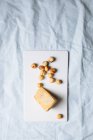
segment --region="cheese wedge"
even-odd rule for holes
[[[41,106],[45,111],[47,111],[51,108],[57,103],[57,99],[51,95],[51,93],[47,91],[47,90],[42,87],[38,89],[36,95],[34,97],[36,100]]]

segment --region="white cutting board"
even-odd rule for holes
[[[37,121],[55,121],[59,122],[63,121],[67,121],[67,83],[68,65],[68,52],[66,51],[24,51],[23,58],[23,64],[24,82],[24,117],[25,121],[32,121],[30,122]],[[41,64],[43,60],[44,61],[46,60],[51,56],[52,56],[56,57],[56,61],[52,63],[51,62],[51,66],[58,69],[58,71],[55,75],[55,78],[64,80],[63,81],[63,84],[59,85],[58,85],[55,83],[49,83],[48,78],[45,78],[42,82],[44,83],[44,87],[50,91],[54,94],[59,98],[59,102],[55,107],[51,109],[47,112],[43,110],[41,106],[38,104],[34,98],[34,96],[38,88],[37,87],[37,83],[40,82],[38,78],[39,76],[39,69],[32,69],[31,66],[32,63],[36,63]],[[59,114],[59,113],[64,115],[63,119],[58,119],[57,120],[56,115]]]

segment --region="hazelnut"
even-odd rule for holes
[[[62,80],[56,80],[56,82],[58,85],[62,84]]]
[[[42,65],[45,66],[46,66],[50,63],[47,61],[43,61]]]
[[[34,63],[30,66],[34,69],[37,68],[38,65],[35,63]]]
[[[43,83],[38,83],[37,86],[39,87],[43,87]]]
[[[57,119],[62,119],[63,118],[63,114],[57,114]]]
[[[49,57],[48,60],[48,62],[54,62],[55,61],[55,57]]]
[[[40,73],[40,75],[46,75],[46,71],[45,70],[41,70]]]
[[[54,73],[53,74],[57,72],[57,69],[53,68],[51,68],[50,71],[50,73]]]
[[[50,67],[49,66],[45,66],[45,70],[46,72],[49,71]]]
[[[50,78],[49,81],[50,83],[54,83],[55,82],[55,78]]]
[[[55,75],[51,73],[48,73],[48,77],[51,78]]]
[[[40,75],[39,78],[39,80],[43,80],[45,78],[44,75]]]
[[[45,66],[41,65],[39,67],[40,70],[44,70],[45,68]]]

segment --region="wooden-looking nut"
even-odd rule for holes
[[[40,75],[39,78],[39,80],[42,80],[46,77],[44,75]]]
[[[57,114],[56,118],[57,116],[57,119],[62,119],[63,118],[63,114]]]
[[[49,82],[52,83],[56,82],[55,81],[55,78],[49,78]]]
[[[54,62],[55,61],[55,57],[49,57],[48,60],[48,62]]]
[[[45,66],[41,65],[39,67],[40,70],[45,70]]]
[[[43,83],[38,83],[37,86],[39,87],[43,87]]]
[[[35,63],[34,63],[30,66],[34,69],[37,68],[38,65]]]
[[[57,69],[53,68],[51,68],[50,71],[50,73],[54,73],[53,74],[57,72]]]
[[[51,73],[48,73],[48,77],[51,78],[55,75]]]
[[[49,66],[45,66],[45,70],[46,72],[49,71],[50,67]]]
[[[62,80],[56,80],[56,84],[60,85],[61,83],[62,85]]]
[[[40,73],[40,75],[44,75],[45,76],[46,75],[46,71],[45,70],[41,70]]]
[[[47,61],[43,61],[42,65],[44,66],[48,66],[49,62]]]

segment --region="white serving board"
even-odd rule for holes
[[[24,51],[23,58],[24,66],[23,64],[24,82],[24,117],[25,121],[32,121],[30,122],[37,121],[55,121],[59,122],[63,121],[67,121],[67,83],[68,65],[68,52],[66,51]],[[38,88],[37,87],[37,83],[40,82],[38,78],[39,76],[39,69],[32,69],[31,66],[32,63],[36,63],[41,64],[43,60],[44,61],[48,59],[51,55],[52,56],[56,57],[56,61],[52,63],[51,62],[51,66],[58,69],[58,71],[55,75],[55,78],[64,80],[63,81],[63,84],[59,85],[58,85],[55,83],[49,83],[48,78],[45,78],[42,82],[44,83],[44,87],[50,91],[54,94],[60,98],[59,102],[55,107],[51,109],[47,112],[43,110],[41,106],[38,104],[34,98],[34,96]],[[56,116],[58,113],[62,113],[64,116],[64,118],[62,119],[57,119]]]

